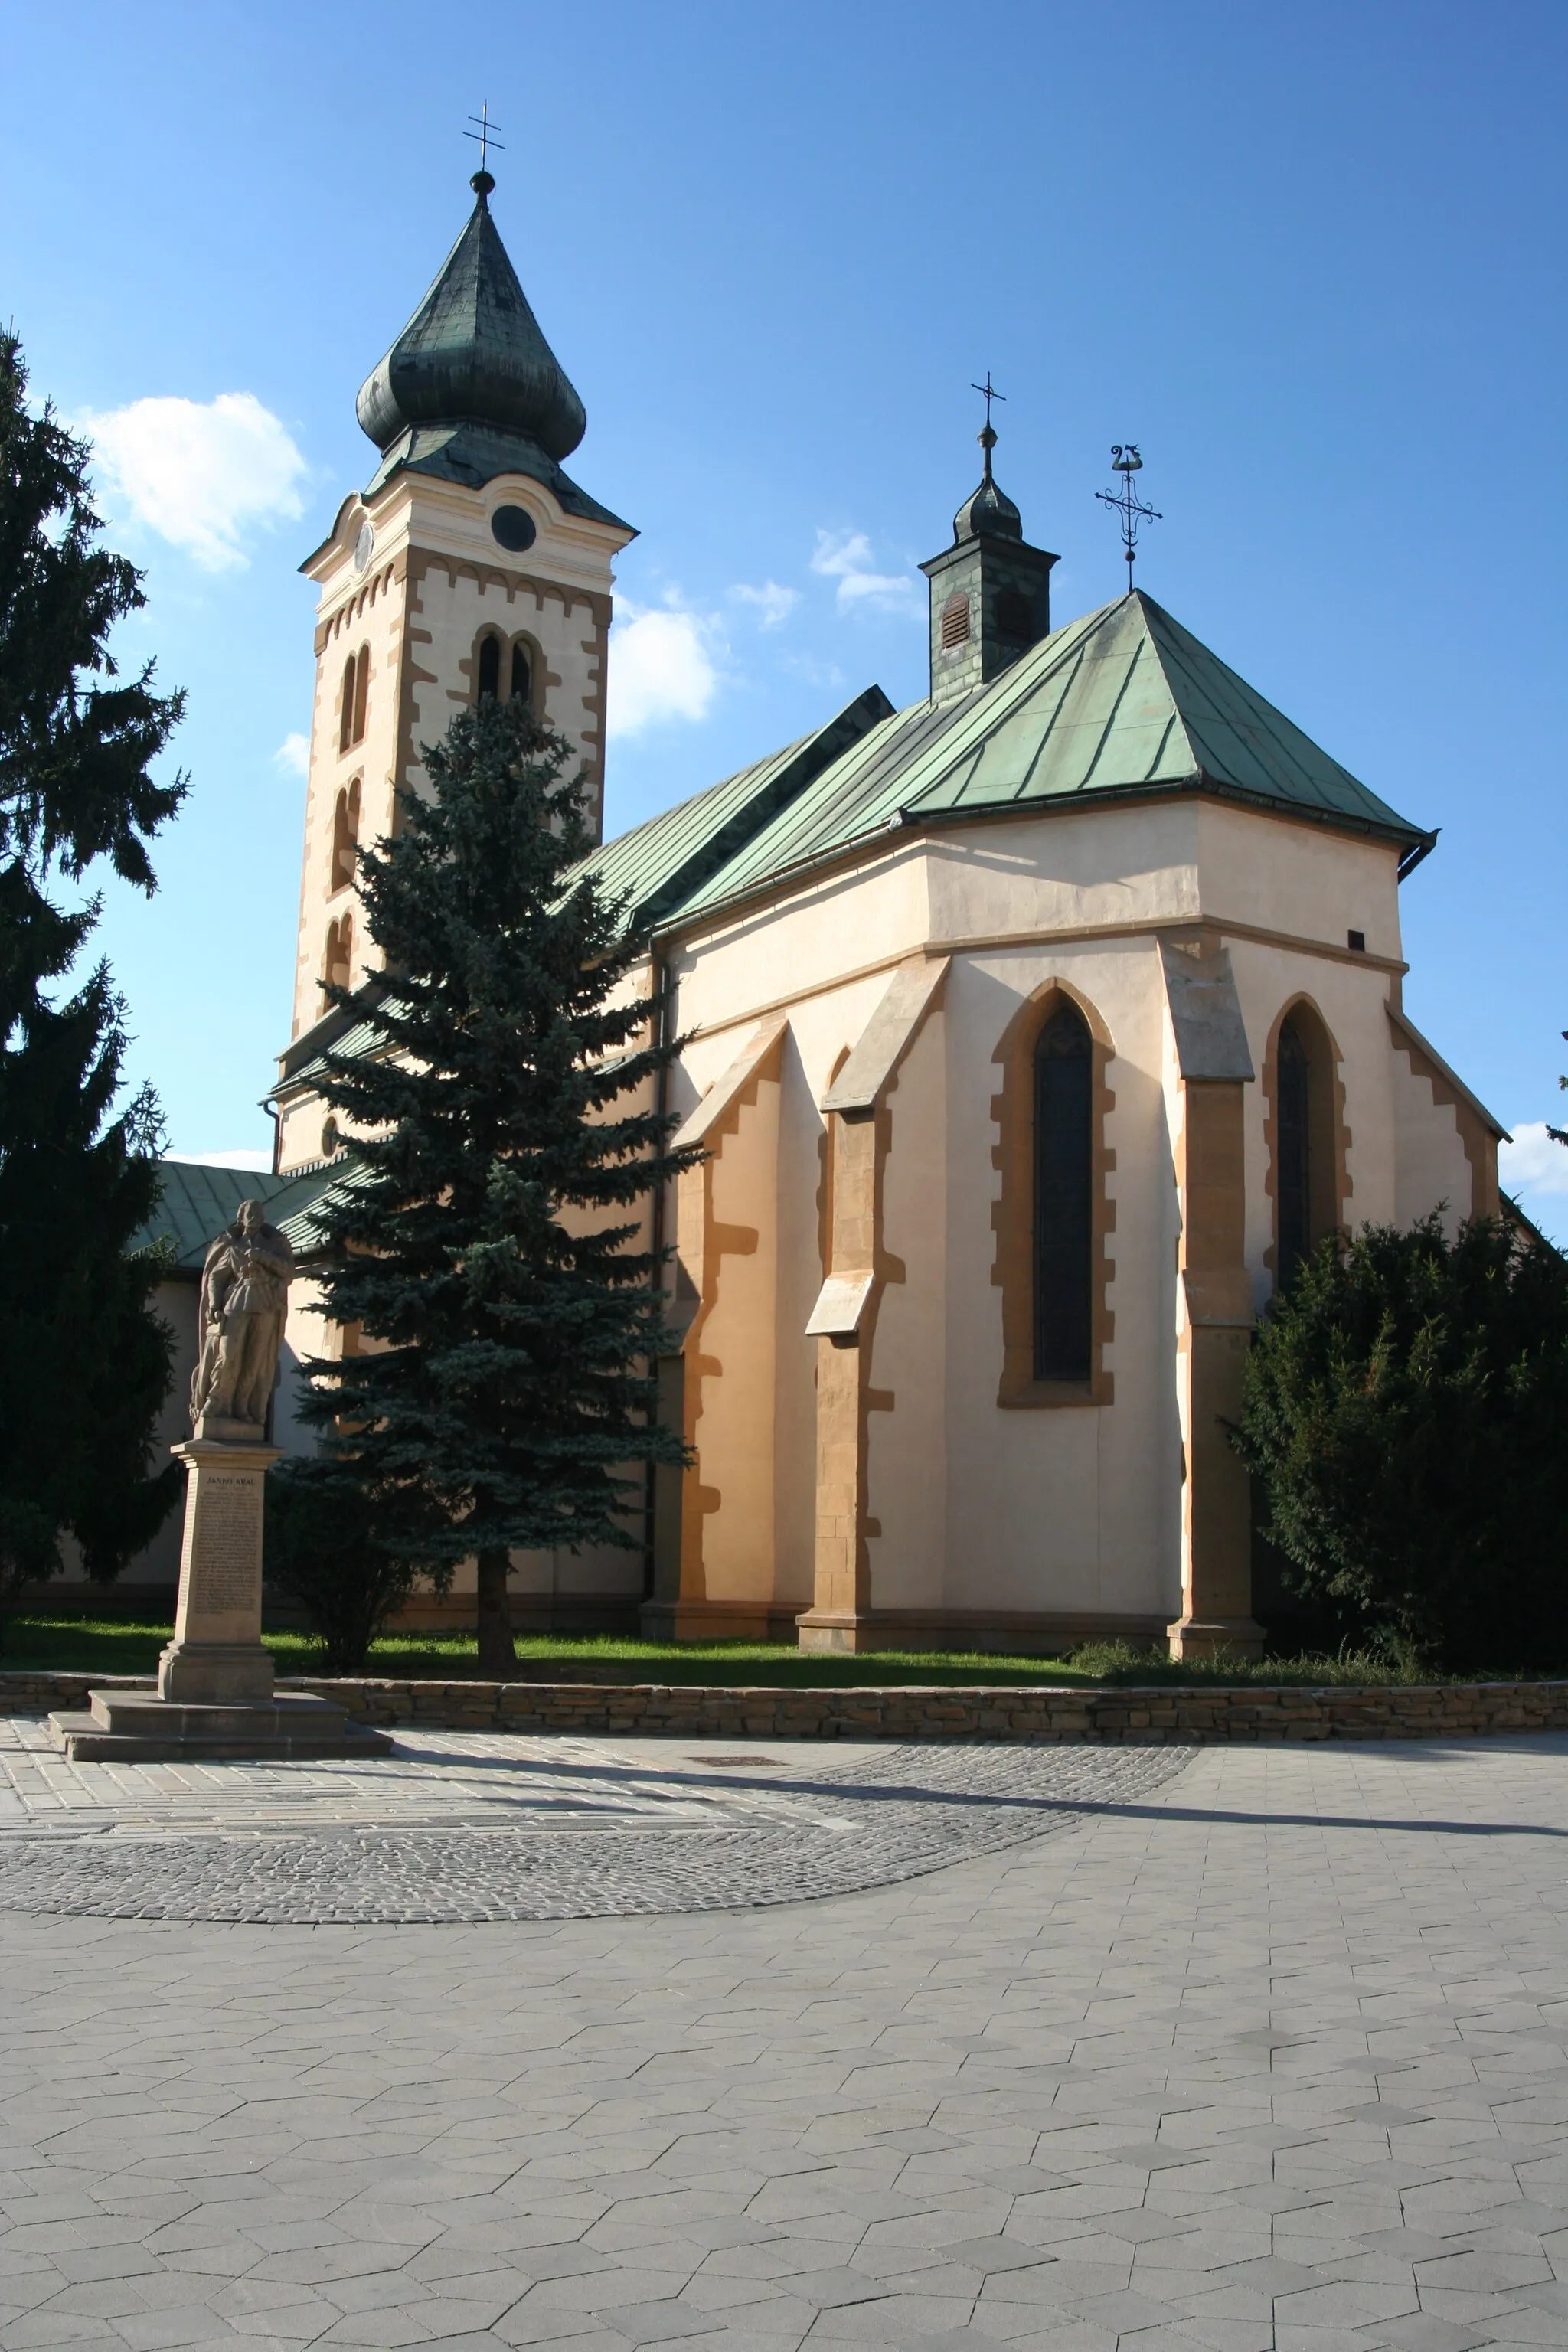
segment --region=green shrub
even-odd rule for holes
[[[289,1458],[270,1471],[266,1483],[264,1570],[268,1581],[300,1603],[324,1645],[326,1671],[347,1674],[363,1669],[371,1644],[385,1622],[408,1598],[416,1570],[377,1542],[368,1496],[331,1455]]]
[[[1332,1608],[1357,1643],[1452,1671],[1542,1669],[1568,1664],[1568,1265],[1556,1251],[1491,1220],[1472,1220],[1450,1243],[1436,1213],[1408,1232],[1369,1226],[1344,1249],[1328,1242],[1305,1264],[1259,1327],[1249,1359],[1237,1448],[1267,1491],[1269,1522],[1264,1532],[1284,1556],[1286,1586],[1307,1601]]]

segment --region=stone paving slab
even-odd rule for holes
[[[1133,1801],[1079,1791],[1074,1826],[866,1892],[752,1909],[467,1926],[274,1927],[0,1913],[0,2347],[570,2346],[582,2352],[690,2340],[726,2352],[799,2352],[800,2346],[1136,2352],[1448,2352],[1568,2340],[1568,1742],[1557,1736],[1487,1746],[1209,1750]],[[231,1833],[221,1792],[202,1786],[168,1801],[218,1808],[229,1843],[268,1843],[255,1819]],[[767,1770],[735,1767],[737,1801]],[[178,1843],[163,1820],[135,1851]]]
[[[303,1765],[79,1761],[49,1753],[39,1727],[13,1718],[0,1744],[0,1907],[77,1915],[304,1924],[545,1918],[737,1907],[823,1896],[910,1876],[1073,1825],[1080,1801],[1133,1802],[1184,1769],[1184,1749],[898,1748],[786,1741],[705,1753],[666,1739],[567,1740],[505,1734],[431,1734],[401,1738],[390,1758]]]

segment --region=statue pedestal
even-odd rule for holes
[[[174,1641],[161,1654],[157,1686],[160,1698],[187,1705],[270,1704],[275,1675],[271,1657],[261,1643],[263,1506],[265,1472],[281,1454],[258,1432],[242,1442],[221,1442],[204,1433],[170,1450],[185,1465],[187,1482],[178,1603]]]
[[[56,1742],[74,1759],[275,1759],[376,1754],[391,1749],[388,1737],[351,1723],[341,1704],[305,1694],[275,1694],[272,1657],[261,1642],[264,1475],[281,1452],[249,1424],[223,1424],[245,1432],[237,1441],[216,1437],[205,1416],[193,1440],[170,1449],[185,1465],[187,1483],[179,1595],[174,1641],[161,1654],[157,1683],[89,1693],[89,1713],[50,1716]]]

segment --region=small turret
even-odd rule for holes
[[[1049,572],[1058,558],[1024,541],[1020,510],[994,480],[991,456],[998,436],[988,420],[978,436],[984,454],[982,481],[955,515],[953,546],[921,565],[930,583],[931,699],[946,702],[991,681],[1049,631]]]

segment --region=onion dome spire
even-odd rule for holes
[[[975,490],[959,509],[954,519],[954,543],[981,535],[1022,541],[1021,511],[993,478],[992,452],[998,437],[988,418],[977,437],[984,451],[983,479]]]
[[[483,167],[472,176],[474,210],[423,302],[359,392],[356,415],[363,429],[383,452],[411,428],[460,422],[525,438],[557,464],[579,446],[586,428],[585,408],[538,326],[489,210],[494,177]]]

